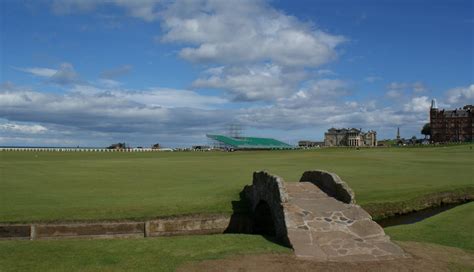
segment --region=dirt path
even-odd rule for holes
[[[474,254],[455,248],[431,244],[412,242],[397,242],[405,251],[412,255],[412,258],[407,258],[398,260],[384,261],[358,262],[319,262],[297,259],[294,255],[286,254],[274,254],[254,255],[234,256],[223,259],[189,263],[179,268],[178,271],[267,271],[275,272],[286,271],[382,271],[468,271],[474,271]]]

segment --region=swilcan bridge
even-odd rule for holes
[[[306,258],[321,261],[357,261],[390,260],[409,257],[400,247],[390,241],[390,239],[366,211],[356,204],[353,191],[336,174],[317,170],[304,172],[299,182],[287,183],[281,178],[263,171],[254,173],[252,185],[244,187],[244,194],[250,204],[254,220],[254,232],[274,236],[285,244],[292,247],[297,257]]]

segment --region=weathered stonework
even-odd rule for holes
[[[35,231],[32,239],[45,239],[66,238],[81,237],[88,238],[113,237],[143,237],[144,227],[144,222],[118,222],[116,223],[90,223],[68,224],[40,224],[34,225]]]
[[[146,232],[145,236],[168,236],[179,235],[202,234],[212,234],[223,233],[228,228],[230,221],[230,216],[217,215],[215,216],[200,217],[194,216],[156,220],[148,221],[146,223]]]
[[[274,224],[275,236],[279,239],[286,239],[287,235],[287,232],[285,220],[285,216],[283,206],[288,200],[288,196],[283,179],[277,176],[272,175],[264,171],[254,172],[252,185],[244,187],[244,192],[250,204],[250,209],[254,213],[259,203],[265,202],[269,207]]]
[[[244,191],[248,198],[253,214],[260,216],[266,216],[258,213],[258,203],[265,202],[268,206],[268,211],[272,214],[275,231],[275,236],[293,248],[297,257],[308,258],[321,261],[374,261],[408,257],[401,248],[391,242],[389,238],[378,224],[372,220],[371,216],[359,206],[355,204],[354,192],[335,174],[324,171],[306,171],[301,178],[301,182],[285,183],[280,177],[272,175],[266,172],[254,172],[252,186],[247,186]]]
[[[333,173],[322,170],[316,170],[312,171],[305,171],[300,179],[300,182],[310,182],[314,184],[318,187],[324,192],[330,196],[335,198],[340,201],[350,204],[355,204],[355,195],[351,188],[337,175]]]
[[[246,225],[250,224],[246,221],[247,217],[243,215],[224,215],[217,214],[213,215],[192,215],[161,218],[153,220],[143,221],[98,222],[75,222],[53,223],[13,224],[0,224],[0,240],[5,239],[29,239],[33,240],[42,239],[92,238],[144,237],[155,236],[189,235],[198,234],[214,234],[228,232],[239,232],[246,229]],[[233,217],[235,221],[231,224]]]

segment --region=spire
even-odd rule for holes
[[[432,99],[431,105],[431,109],[438,109],[437,103],[436,99]]]
[[[400,130],[398,126],[397,129],[397,135],[396,139],[399,140],[400,138]]]

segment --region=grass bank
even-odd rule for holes
[[[385,228],[385,232],[390,235],[392,239],[403,241],[413,241],[433,243],[447,246],[456,247],[468,250],[474,253],[474,232],[472,228],[474,225],[474,201],[457,207],[441,213],[437,215],[414,224],[396,226]]]
[[[297,181],[304,170],[323,169],[337,173],[355,190],[357,202],[365,207],[389,203],[411,202],[423,196],[449,191],[465,191],[474,187],[474,152],[468,144],[460,146],[424,148],[397,148],[353,149],[333,148],[305,151],[268,151],[223,153],[219,152],[119,153],[0,152],[0,222],[22,222],[66,220],[128,219],[184,214],[207,213],[232,213],[231,201],[240,199],[238,194],[246,184],[250,184],[253,171],[265,169],[290,181]]]
[[[290,253],[290,249],[272,243],[261,236],[253,235],[228,235],[210,235],[179,237],[171,237],[140,239],[90,240],[32,241],[0,241],[0,271],[144,271],[175,271],[177,267],[185,262],[222,258],[230,255],[243,254],[274,253]]]

